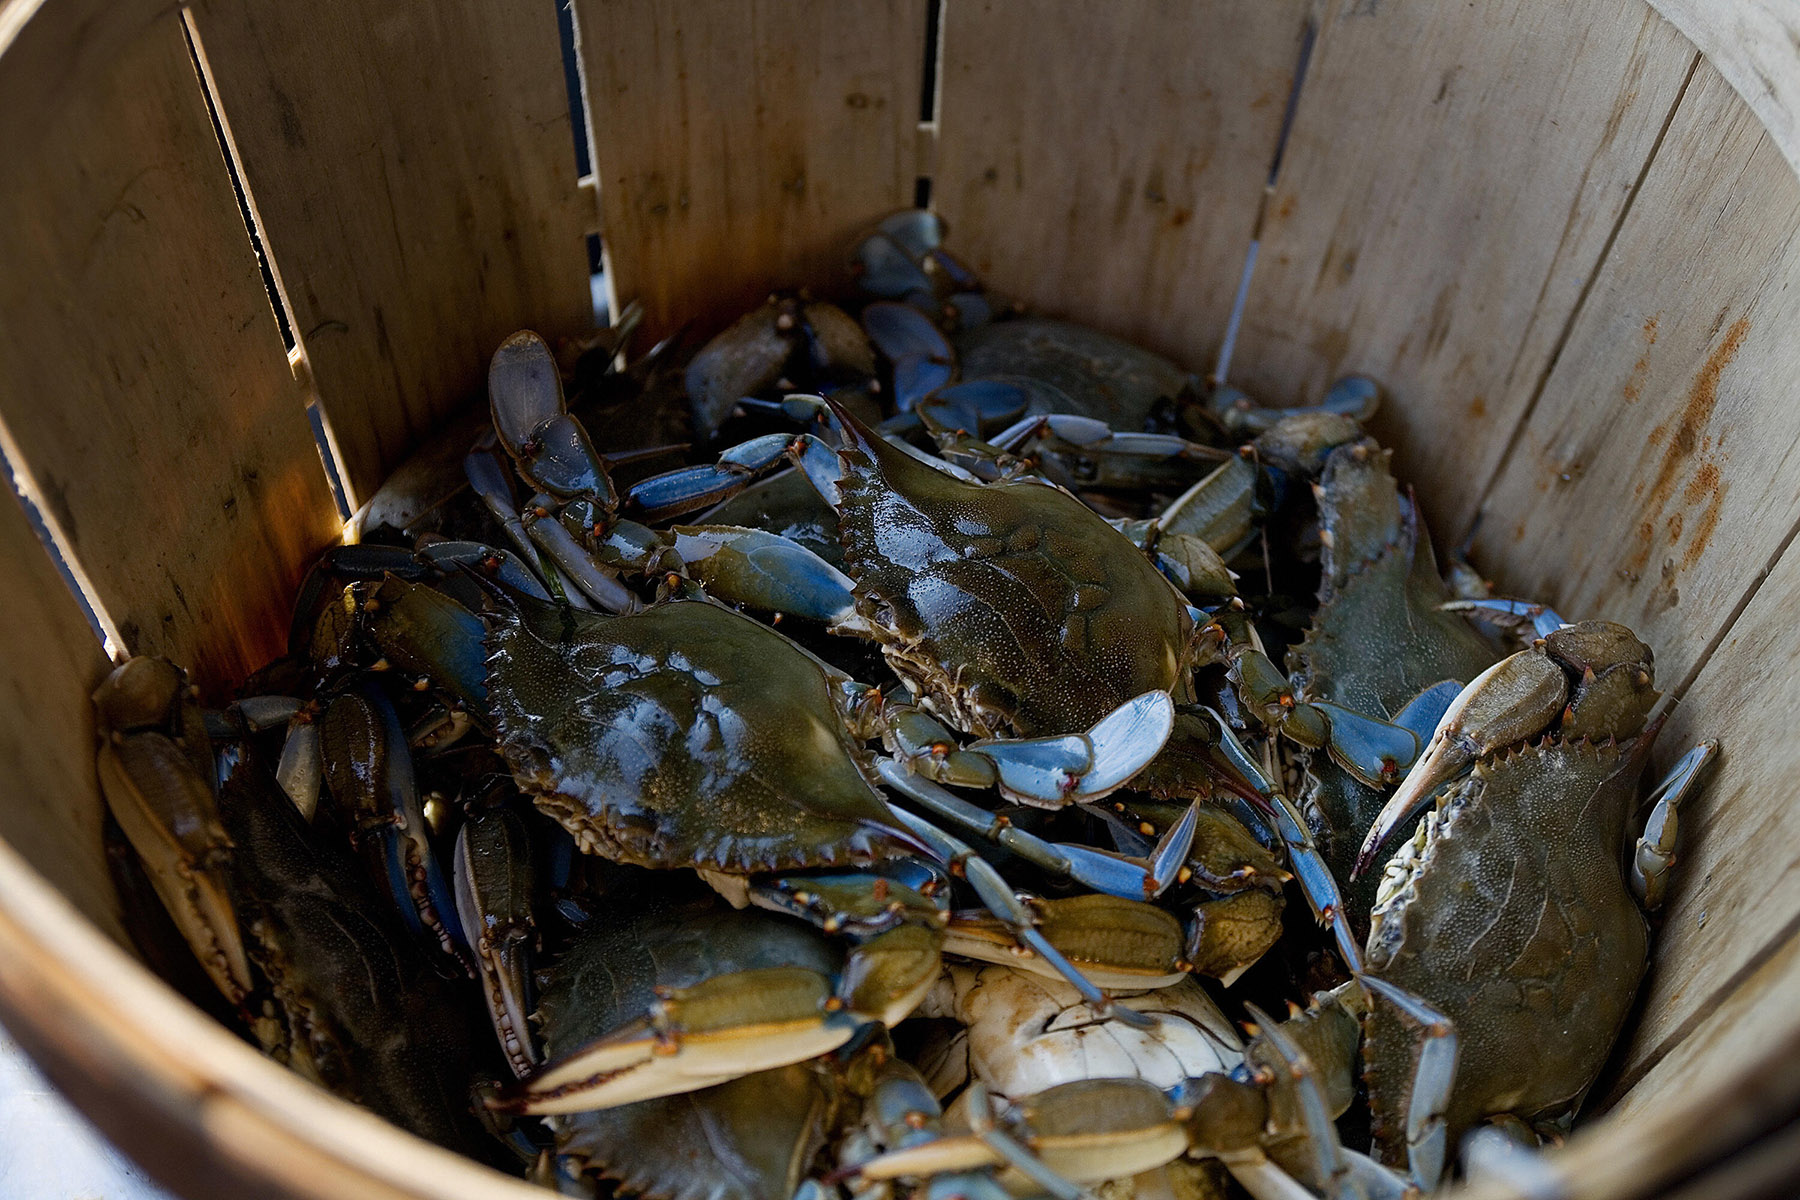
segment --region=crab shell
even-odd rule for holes
[[[1194,624],[1181,597],[1143,553],[1071,494],[1037,481],[974,484],[937,469],[839,413],[845,432],[838,510],[847,573],[855,582],[856,630],[877,639],[889,664],[939,717],[965,732],[985,737],[1054,735],[1084,730],[1126,700],[1152,690],[1173,691],[1182,685]]]
[[[560,1154],[572,1156],[590,1173],[619,1182],[628,1192],[688,1200],[788,1200],[823,1141],[834,1098],[833,1080],[814,1063],[798,1063],[749,1074],[709,1087],[598,1110],[549,1117]],[[733,911],[708,894],[658,879],[634,887],[629,910],[594,924],[548,973],[540,1011],[548,1054],[554,1059],[657,1005],[667,995],[725,973],[768,967],[806,967],[828,976],[842,968],[842,950],[808,927],[755,911]]]
[[[674,601],[619,618],[561,608],[520,597],[497,616],[488,636],[490,697],[503,753],[519,785],[588,852],[652,868],[702,867],[731,874],[867,862],[911,843],[873,784],[868,754],[852,733],[846,687],[851,681],[773,630],[708,601]]]
[[[1421,690],[1449,678],[1466,683],[1501,657],[1461,616],[1438,609],[1450,596],[1437,571],[1429,539],[1419,523],[1415,505],[1401,499],[1388,465],[1390,455],[1366,439],[1337,448],[1329,455],[1317,490],[1323,541],[1320,604],[1306,637],[1289,652],[1288,667],[1303,699],[1331,701],[1379,719],[1391,719]],[[1310,766],[1317,784],[1308,792],[1316,840],[1338,879],[1347,878],[1363,838],[1385,798],[1319,754]],[[1377,876],[1349,884],[1346,899],[1353,914],[1367,912]]]
[[[1621,866],[1623,833],[1650,736],[1623,743],[1552,737],[1487,756],[1458,784],[1390,865],[1386,899],[1375,909],[1365,962],[1370,974],[1424,997],[1455,1024],[1459,1041],[1454,1087],[1446,1112],[1450,1146],[1488,1115],[1511,1113],[1527,1119],[1553,1119],[1577,1105],[1606,1060],[1628,1013],[1647,960],[1648,926],[1627,886]],[[1406,1123],[1417,1051],[1414,1033],[1384,1004],[1369,1017],[1363,1049],[1377,1144],[1388,1162],[1404,1161]]]

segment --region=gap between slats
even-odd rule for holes
[[[275,259],[269,254],[254,196],[246,185],[240,156],[219,97],[192,8],[181,8],[183,30],[199,86],[205,101],[229,179],[288,355],[289,366],[302,390],[307,419],[340,519],[347,521],[354,509],[348,488],[349,476],[332,422],[318,401],[305,345],[299,336],[290,303]]]
[[[1632,183],[1628,194],[1584,279],[1582,287],[1561,328],[1524,408],[1509,434],[1505,448],[1478,492],[1478,498],[1470,525],[1460,532],[1455,544],[1467,544],[1480,521],[1492,491],[1510,463],[1548,385],[1622,228],[1630,216],[1644,182],[1656,160],[1702,60],[1702,56],[1695,52],[1673,102],[1664,116],[1658,132]]]

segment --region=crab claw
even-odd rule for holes
[[[867,306],[863,313],[863,328],[874,347],[892,364],[895,404],[900,412],[910,412],[918,401],[951,381],[956,371],[955,353],[949,342],[928,316],[910,305],[893,301],[877,301]]]
[[[532,954],[538,938],[529,901],[534,885],[527,833],[518,818],[502,808],[472,814],[456,837],[453,877],[457,913],[465,930],[475,933],[471,946],[484,982],[483,992],[494,1028],[515,1075],[525,1076],[538,1061],[528,1018]]]
[[[964,750],[982,755],[995,764],[1000,792],[1010,800],[1040,807],[1059,808],[1074,802],[1097,799],[1124,785],[1160,753],[1173,728],[1174,706],[1168,693],[1151,690],[1119,706],[1083,734],[972,743]]]
[[[490,407],[498,440],[533,487],[562,499],[580,495],[592,496],[610,512],[619,501],[599,456],[580,422],[569,415],[554,355],[542,337],[527,329],[511,335],[492,356],[489,374]]]
[[[1523,740],[1551,726],[1568,702],[1569,686],[1562,666],[1535,647],[1515,654],[1489,668],[1469,684],[1445,712],[1424,751],[1375,820],[1358,855],[1351,878],[1362,875],[1390,836],[1420,811],[1438,789],[1468,771],[1482,755],[1497,747]]]
[[[248,961],[230,891],[230,857],[233,844],[222,827],[209,784],[194,771],[184,751],[172,739],[157,731],[140,731],[101,744],[97,771],[108,806],[145,866],[158,895],[213,983],[231,1003],[241,1003],[251,986]]]
[[[1311,706],[1326,715],[1328,726],[1326,747],[1332,759],[1367,786],[1378,788],[1391,784],[1416,761],[1420,752],[1420,737],[1405,726],[1368,717],[1344,706],[1324,701],[1314,701]]]
[[[231,1004],[240,1004],[252,986],[248,960],[232,896],[232,856],[234,844],[222,824],[209,766],[212,756],[198,709],[186,696],[187,677],[166,659],[139,655],[118,666],[92,695],[101,736],[96,766],[106,803],[142,862],[157,893],[210,979]]]
[[[792,539],[761,530],[720,525],[692,526],[672,526],[676,550],[691,574],[711,594],[750,607],[831,623],[848,622],[854,618],[854,582],[840,571]]]
[[[519,1083],[492,1089],[482,1100],[490,1110],[515,1114],[547,1115],[586,1111],[696,1090],[737,1077],[829,1053],[848,1041],[863,1021],[832,1006],[833,986],[827,977],[801,966],[774,966],[734,972],[685,988],[667,989],[651,1013],[551,1061]]]
[[[1143,990],[1178,984],[1189,972],[1183,957],[1185,937],[1180,921],[1164,910],[1142,901],[1095,893],[1059,899],[1030,898],[1023,901],[1040,933],[1099,988]],[[1013,930],[1001,920],[980,911],[952,914],[946,932],[944,951],[985,962],[1006,964],[1047,978],[1060,979],[1060,972],[1040,958],[1020,956]]]

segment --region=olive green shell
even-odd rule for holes
[[[896,820],[872,785],[866,751],[851,735],[839,705],[846,678],[766,626],[707,601],[676,601],[620,617],[563,608],[523,598],[495,617],[489,631],[489,693],[500,745],[518,784],[589,852],[649,867],[702,866],[735,874],[870,861],[897,845]]]
[[[846,571],[856,582],[855,609],[879,642],[889,663],[940,717],[966,732],[987,737],[1052,735],[1084,730],[1123,702],[1150,690],[1176,688],[1192,626],[1185,604],[1144,554],[1072,495],[1039,482],[966,483],[915,458],[861,426],[847,420],[839,510]]]
[[[1331,452],[1318,488],[1321,527],[1325,534],[1318,610],[1306,638],[1289,652],[1288,665],[1301,699],[1331,701],[1380,719],[1391,719],[1422,690],[1450,678],[1465,684],[1501,657],[1461,616],[1439,610],[1451,597],[1437,571],[1430,541],[1418,522],[1415,504],[1403,502],[1388,466],[1390,454],[1366,439]],[[1320,754],[1310,766],[1315,783],[1306,793],[1316,841],[1337,878],[1347,880],[1362,841],[1385,799]],[[1358,924],[1373,898],[1374,874],[1349,885],[1346,900]]]
[[[617,1183],[620,1193],[679,1200],[790,1200],[823,1145],[836,1098],[831,1078],[818,1063],[801,1063],[750,1075],[700,1090],[602,1110],[552,1118],[558,1153],[578,1159],[587,1173]]]
[[[815,1064],[802,1063],[753,1074],[711,1088],[594,1111],[550,1118],[559,1153],[576,1157],[590,1174],[618,1182],[626,1193],[690,1200],[788,1200],[820,1147],[835,1091],[831,1077]],[[772,966],[805,966],[830,976],[843,965],[840,950],[808,926],[753,910],[733,911],[713,894],[681,880],[645,880],[622,896],[618,909],[605,911],[550,971],[540,1010],[548,1052],[557,1058],[651,1009],[659,988],[686,988],[719,974]]]
[[[1641,762],[1634,743],[1549,740],[1483,759],[1428,820],[1435,827],[1401,891],[1376,909],[1365,962],[1373,975],[1421,996],[1455,1023],[1460,1053],[1447,1120],[1450,1146],[1490,1114],[1513,1113],[1527,1120],[1556,1117],[1575,1107],[1609,1056],[1646,965],[1648,927],[1622,876],[1622,838]],[[1377,1143],[1389,1163],[1402,1162],[1415,1054],[1414,1034],[1386,1003],[1378,1003],[1367,1024],[1364,1055]]]

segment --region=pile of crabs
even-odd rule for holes
[[[101,779],[118,830],[114,868],[147,956],[280,1062],[416,1133],[571,1195],[641,1194],[684,1200],[937,1196],[1389,1197],[1430,1190],[1457,1171],[1505,1171],[1568,1126],[1628,1016],[1675,846],[1677,808],[1713,748],[1697,746],[1647,798],[1638,787],[1657,727],[1651,650],[1627,628],[1496,598],[1464,563],[1444,582],[1415,502],[1361,426],[1379,399],[1369,380],[1345,379],[1315,407],[1274,411],[1096,330],[1016,312],[944,249],[934,217],[893,216],[857,246],[858,302],[779,295],[694,351],[675,340],[631,357],[631,317],[562,354],[526,331],[492,357],[489,409],[402,468],[361,515],[362,540],[323,556],[297,599],[289,653],[246,680],[233,704],[206,711],[173,663],[131,658],[97,691]]]

